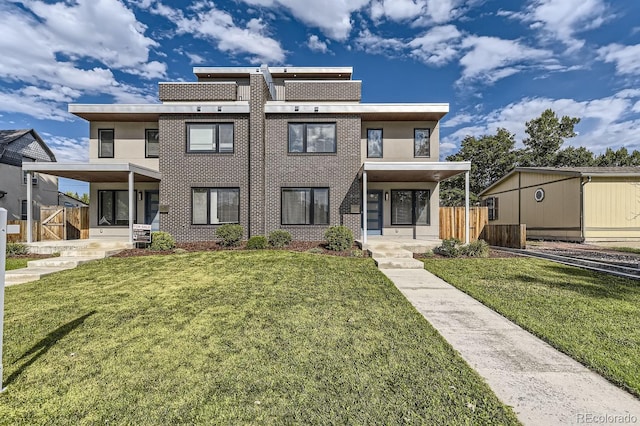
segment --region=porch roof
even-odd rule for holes
[[[50,175],[78,180],[88,182],[128,182],[129,172],[133,172],[135,181],[138,182],[158,182],[162,179],[160,172],[144,167],[129,163],[68,163],[46,162],[29,162],[22,165],[24,171],[45,173]]]
[[[365,170],[367,173],[367,180],[370,182],[438,182],[471,170],[471,162],[364,162],[360,172],[360,176]]]

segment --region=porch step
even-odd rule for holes
[[[373,257],[379,269],[424,269],[424,264],[416,259],[410,258],[379,258]]]
[[[58,257],[29,261],[27,264],[28,268],[62,268],[69,269],[74,268],[81,264],[100,259],[104,258],[104,256],[100,257],[82,257],[78,256],[68,257],[64,257],[60,256],[62,257]]]
[[[60,257],[89,257],[93,258],[98,259],[109,257],[119,253],[124,249],[80,249],[78,250],[67,250],[60,252]]]
[[[374,248],[370,249],[371,253],[371,257],[376,258],[407,258],[411,259],[413,256],[413,252],[403,249],[381,249]]]
[[[39,280],[43,276],[47,275],[67,269],[73,269],[68,267],[34,267],[32,268],[26,268],[13,270],[5,272],[5,284],[7,286],[26,283]]]

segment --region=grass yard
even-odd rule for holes
[[[518,424],[511,410],[500,403],[485,384],[375,267],[371,259],[346,258],[280,251],[232,251],[115,259],[93,262],[33,283],[6,288],[5,361],[6,392],[0,395],[0,424],[403,424]]]
[[[575,268],[543,260],[523,258],[479,259],[424,260],[426,269],[432,272],[579,361],[634,394],[640,397],[640,282]]]
[[[608,250],[616,251],[620,252],[636,254],[640,254],[640,250],[639,248],[627,247],[607,247]]]
[[[29,260],[33,260],[34,259],[26,258],[15,258],[7,257],[6,260],[5,270],[11,270],[15,269],[26,268],[27,267],[27,263]]]

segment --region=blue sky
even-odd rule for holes
[[[158,81],[194,81],[193,66],[282,65],[309,66],[354,66],[354,79],[363,80],[363,102],[449,102],[450,112],[441,123],[441,153],[445,156],[456,151],[465,135],[481,136],[504,126],[522,140],[525,122],[537,116],[548,107],[560,114],[581,117],[577,137],[567,143],[600,153],[608,147],[640,148],[640,2],[593,0],[532,0],[519,2],[494,0],[241,0],[230,1],[104,0],[28,1],[0,0],[0,44],[0,129],[35,128],[53,149],[60,161],[87,161],[88,123],[67,113],[67,103],[156,103]],[[64,182],[61,189],[83,192],[87,185]]]

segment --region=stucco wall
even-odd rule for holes
[[[8,220],[21,220],[21,206],[22,200],[27,200],[27,185],[23,183],[23,175],[21,167],[0,163],[0,190],[8,192],[4,197],[0,199],[0,207],[7,209],[8,213]],[[44,174],[36,173],[38,180],[38,184],[32,186],[33,208],[33,216],[34,220],[40,220],[40,206],[58,205],[58,182],[56,177]]]
[[[159,158],[145,158],[145,129],[159,129],[158,122],[110,122],[98,121],[90,123],[89,160],[92,163],[132,163],[155,170],[159,170]],[[98,129],[114,129],[114,158],[99,158],[98,139]],[[163,140],[162,134],[160,134],[160,146],[162,146]]]
[[[362,161],[403,161],[412,162],[439,161],[439,127],[438,122],[432,121],[363,121],[361,127],[361,136],[360,153]],[[367,129],[383,129],[383,158],[367,158]],[[430,157],[414,157],[414,129],[430,128]]]

